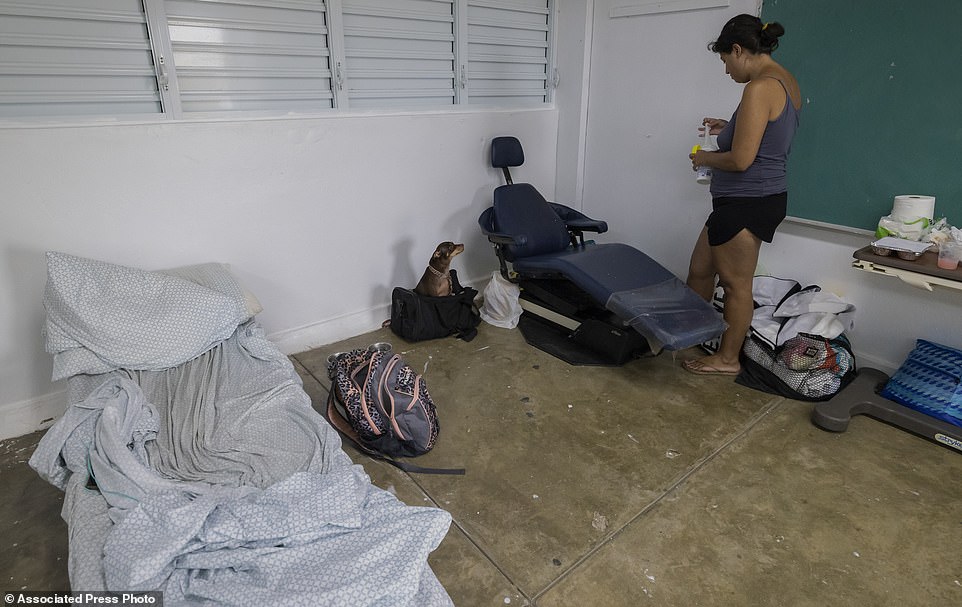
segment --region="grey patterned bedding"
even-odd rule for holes
[[[48,256],[47,345],[55,360],[55,375],[68,377],[69,409],[42,439],[29,463],[41,476],[66,492],[63,515],[70,529],[69,573],[73,590],[162,590],[166,605],[451,605],[450,599],[427,563],[427,556],[443,540],[451,516],[441,509],[408,506],[371,484],[367,475],[342,452],[338,434],[315,412],[289,360],[268,341],[251,315],[256,307],[222,264],[207,264],[165,273],[141,271],[51,252]]]

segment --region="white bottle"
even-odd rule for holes
[[[704,133],[702,141],[700,145],[694,147],[703,151],[713,151],[717,150],[717,146],[712,141],[710,133],[710,127],[707,125],[703,125]],[[696,170],[696,181],[700,184],[710,184],[713,170],[708,166],[699,166]]]

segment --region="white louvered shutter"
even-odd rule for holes
[[[326,4],[320,0],[165,0],[164,5],[173,53],[183,113],[237,111],[308,112],[333,108],[332,77]]]
[[[551,14],[550,0],[467,0],[467,65],[468,99],[470,104],[494,106],[525,106],[542,104],[548,101],[548,75]]]
[[[0,0],[0,118],[159,114],[162,109],[142,0]]]
[[[383,109],[445,106],[455,104],[455,0],[341,0],[345,59],[344,76],[350,108],[378,108]]]

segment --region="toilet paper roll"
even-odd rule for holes
[[[895,197],[893,208],[891,214],[893,218],[903,222],[912,222],[922,217],[933,219],[935,206],[935,197],[931,196],[917,195],[900,195]]]

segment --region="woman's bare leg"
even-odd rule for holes
[[[691,364],[692,370],[738,371],[740,367],[739,356],[745,337],[750,327],[753,314],[752,287],[761,241],[745,228],[729,241],[721,245],[710,247],[712,260],[725,293],[724,318],[728,326],[722,336],[719,349],[716,353]]]
[[[689,287],[707,301],[711,301],[715,287],[715,280],[717,273],[713,260],[712,249],[708,240],[707,228],[703,228],[696,242],[691,258],[686,282]]]

